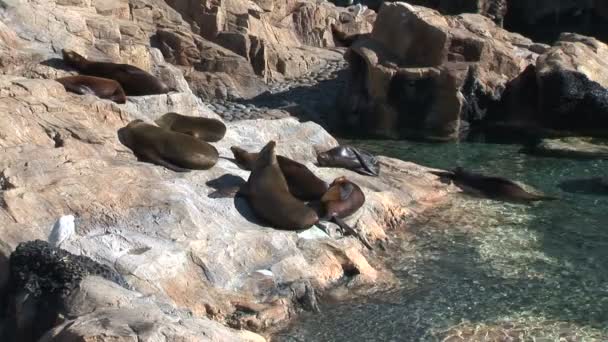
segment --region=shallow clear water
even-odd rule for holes
[[[536,157],[518,153],[519,146],[473,143],[434,144],[390,141],[357,141],[352,143],[372,152],[435,167],[448,169],[459,165],[469,169],[502,176],[523,182],[560,199],[531,206],[511,204],[456,195],[454,201],[429,213],[408,227],[408,234],[394,243],[389,264],[398,275],[402,283],[399,289],[350,302],[323,304],[321,314],[304,314],[296,324],[276,337],[278,341],[513,341],[526,340],[551,341],[608,341],[608,195],[566,192],[559,186],[561,182],[574,179],[608,176],[608,161],[581,161]]]

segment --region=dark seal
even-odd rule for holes
[[[241,189],[241,193],[246,196],[255,214],[262,219],[268,222],[274,227],[278,229],[291,230],[299,230],[308,228],[317,223],[319,219],[316,212],[291,194],[285,178],[278,164],[275,151],[276,142],[270,140],[260,152],[258,157],[254,164],[250,175],[246,183]]]
[[[492,199],[513,202],[525,203],[546,200],[556,200],[557,198],[545,195],[529,193],[519,185],[512,181],[501,177],[487,176],[481,174],[465,171],[462,167],[458,167],[451,171],[430,171],[434,174],[449,179],[466,192],[476,195],[478,195]]]
[[[368,152],[349,146],[340,146],[325,152],[321,152],[317,154],[317,159],[319,166],[330,167],[336,167],[345,168],[365,175],[378,176],[380,171],[380,165],[376,157]]]
[[[124,104],[126,101],[126,96],[124,91],[120,84],[116,81],[111,79],[91,76],[86,76],[81,75],[77,76],[70,76],[57,79],[55,80],[62,84],[66,90],[80,95],[91,94],[104,99],[108,99],[120,104]]]
[[[219,120],[210,118],[187,116],[176,113],[166,113],[154,122],[160,127],[177,132],[190,135],[201,140],[211,142],[216,142],[222,139],[226,132],[226,127],[224,123]]]
[[[101,77],[112,79],[120,83],[125,92],[129,96],[136,96],[160,94],[164,94],[170,91],[169,87],[157,78],[145,71],[132,65],[107,62],[97,62],[88,60],[74,51],[63,49],[62,52],[64,62],[85,75]]]
[[[169,131],[153,125],[145,123],[141,120],[135,120],[119,130],[118,134],[121,142],[132,150],[138,159],[151,162],[177,172],[187,172],[191,169],[204,170],[211,168],[216,164],[218,157],[218,152],[215,147],[205,142],[185,134]]]
[[[287,182],[290,193],[299,199],[307,201],[310,200],[319,200],[324,195],[328,188],[327,183],[319,178],[304,165],[286,157],[278,155],[277,158],[278,164]],[[259,153],[250,153],[236,146],[232,146],[231,150],[237,163],[246,170],[252,170],[258,158]]]

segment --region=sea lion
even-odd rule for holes
[[[124,104],[126,101],[126,96],[121,84],[112,79],[90,76],[77,75],[79,76],[70,76],[57,79],[55,80],[62,84],[66,90],[82,95],[87,94],[92,94],[104,99],[108,99],[120,104]]]
[[[328,184],[319,178],[304,165],[286,157],[277,155],[278,164],[287,182],[291,194],[297,198],[303,200],[319,200],[324,195],[328,188]],[[231,150],[237,163],[246,170],[252,170],[260,153],[250,153],[236,146],[232,146]]]
[[[139,159],[151,162],[177,172],[186,172],[192,169],[204,170],[212,167],[216,164],[218,157],[218,152],[215,147],[207,143],[185,134],[169,131],[159,127],[146,123],[141,120],[133,120],[129,124],[118,131],[119,138],[124,145],[130,148]]]
[[[275,150],[276,145],[275,141],[270,141],[259,153],[253,165],[248,181],[238,187],[230,187],[218,190],[208,195],[212,198],[231,197],[235,195],[246,197],[255,214],[276,228],[286,230],[303,230],[315,225],[327,232],[327,228],[322,225],[316,211],[292,195],[284,175],[279,165]],[[335,223],[345,232],[350,232],[363,242],[367,248],[372,249],[368,242],[336,215],[334,215],[326,219]]]
[[[557,198],[545,195],[529,193],[516,183],[507,179],[501,177],[487,176],[481,174],[465,171],[462,167],[458,167],[451,171],[432,171],[430,172],[441,177],[445,177],[453,181],[457,186],[461,188],[466,192],[483,196],[492,199],[516,202],[531,202],[545,200],[556,200]]]
[[[341,220],[355,213],[365,202],[365,195],[359,186],[342,176],[334,180],[327,191],[321,198],[321,202],[324,215],[322,219],[336,223],[342,229],[343,233],[347,233],[356,236],[365,246],[371,250],[372,248],[368,241],[351,227]]]
[[[135,96],[159,94],[164,94],[170,91],[169,87],[157,78],[145,71],[132,65],[107,62],[97,62],[88,60],[74,51],[63,49],[62,52],[64,62],[82,73],[86,75],[101,77],[112,79],[120,83],[126,94],[130,96]]]
[[[317,223],[319,219],[316,212],[291,194],[285,178],[278,164],[275,151],[276,141],[269,141],[260,152],[258,157],[254,164],[250,175],[244,187],[242,187],[240,193],[245,194],[252,208],[256,215],[272,224],[276,229],[295,230],[299,230],[308,228]]]
[[[343,176],[335,179],[321,199],[325,215],[327,218],[335,216],[340,218],[344,218],[349,216],[356,212],[365,203],[365,196],[360,187]]]
[[[167,113],[154,121],[158,126],[173,131],[190,135],[201,140],[211,142],[216,142],[222,139],[226,132],[226,127],[224,123],[219,120],[210,118],[187,116],[176,113]]]
[[[352,170],[365,175],[378,176],[380,171],[380,165],[377,159],[373,155],[366,151],[355,148],[351,146],[340,146],[324,152],[317,153],[317,159],[319,166],[334,167],[340,167]]]

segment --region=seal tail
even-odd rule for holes
[[[345,232],[358,238],[362,243],[362,244],[370,250],[374,250],[373,249],[369,242],[360,234],[353,228],[347,224],[340,218],[336,216],[332,216],[331,221],[335,223]]]

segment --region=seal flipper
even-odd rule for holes
[[[144,154],[136,154],[136,156],[139,159],[144,161],[148,161],[157,165],[162,166],[166,168],[175,172],[189,172],[192,170],[184,168],[183,168],[173,164],[163,159],[159,156],[155,154],[151,153],[146,153]]]
[[[370,250],[374,250],[370,244],[367,240],[366,238],[365,238],[355,230],[347,224],[340,218],[336,216],[332,216],[330,220],[331,221],[335,223],[345,232],[356,237],[360,240],[362,244]]]
[[[222,188],[216,190],[208,195],[209,198],[232,198],[240,196],[247,197],[248,195],[248,189],[247,182],[238,186],[234,186]]]
[[[352,183],[344,183],[340,188],[340,200],[344,201],[348,199],[354,190],[354,187]]]
[[[93,90],[86,86],[81,84],[79,85],[72,84],[67,82],[66,83],[60,82],[63,85],[66,90],[80,95],[92,94],[95,95],[95,93]]]
[[[369,160],[364,159],[362,155],[361,151],[356,148],[352,147],[351,149],[359,161],[362,167],[357,170],[360,171],[360,172],[370,176],[379,176],[379,167],[378,170],[373,170],[368,164],[368,162],[375,163],[377,163],[377,159],[372,155],[368,153],[365,154],[369,156]]]

